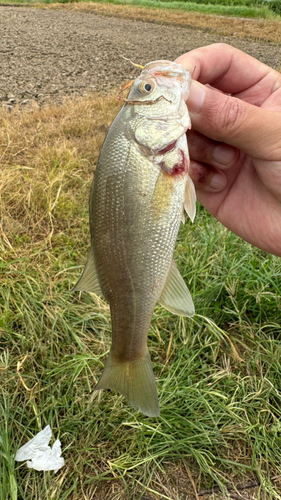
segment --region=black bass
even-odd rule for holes
[[[188,289],[173,260],[174,248],[184,208],[193,222],[195,216],[196,200],[194,186],[188,174],[189,160],[186,132],[190,127],[190,119],[185,102],[188,96],[191,83],[191,75],[182,65],[168,61],[158,61],[147,64],[134,82],[124,105],[111,125],[101,151],[90,194],[90,214],[91,248],[84,271],[74,290],[82,290],[102,295],[110,304],[112,327],[112,346],[101,377],[95,389],[113,389],[123,394],[134,408],[139,408],[146,416],[159,416],[159,407],[156,384],[147,343],[147,337],[156,302],[175,314],[192,317],[194,313],[194,306]]]

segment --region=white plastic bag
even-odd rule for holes
[[[52,430],[48,424],[46,427],[17,451],[15,458],[16,461],[27,461],[27,466],[38,471],[49,471],[54,470],[56,473],[60,468],[64,466],[64,459],[61,455],[61,445],[60,440],[56,440],[52,448],[48,445],[52,435]]]

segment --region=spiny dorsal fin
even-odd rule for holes
[[[192,317],[195,312],[194,305],[189,291],[181,275],[177,268],[176,264],[173,260],[171,266],[168,276],[164,289],[159,300],[158,300],[161,305],[168,310],[176,315]]]
[[[72,290],[73,291],[78,291],[78,290],[82,291],[91,292],[96,294],[102,296],[102,293],[97,274],[95,262],[93,253],[92,248],[89,253],[87,261],[81,276],[80,278]]]
[[[192,222],[193,222],[196,214],[196,194],[193,182],[190,177],[191,176],[187,176],[187,179],[185,188],[184,207],[186,211]]]

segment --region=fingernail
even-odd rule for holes
[[[224,145],[219,145],[214,148],[213,155],[213,159],[217,162],[223,165],[227,165],[232,162],[235,156],[235,149],[230,146]]]
[[[225,186],[226,181],[225,180],[225,176],[220,174],[214,174],[211,179],[210,182],[209,186],[215,190],[219,190],[218,191],[224,188]]]
[[[201,110],[206,94],[205,87],[197,82],[197,81],[193,80],[191,85],[190,92],[187,103],[188,108],[190,112],[194,114],[198,114]]]

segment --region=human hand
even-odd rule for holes
[[[188,135],[188,139],[191,162],[190,175],[194,182],[198,199],[212,215],[232,231],[250,243],[268,252],[281,256],[281,74],[239,50],[225,44],[215,44],[194,50],[179,57],[176,61],[193,72],[193,78],[199,82],[193,81],[187,103],[191,117],[192,129]]]

